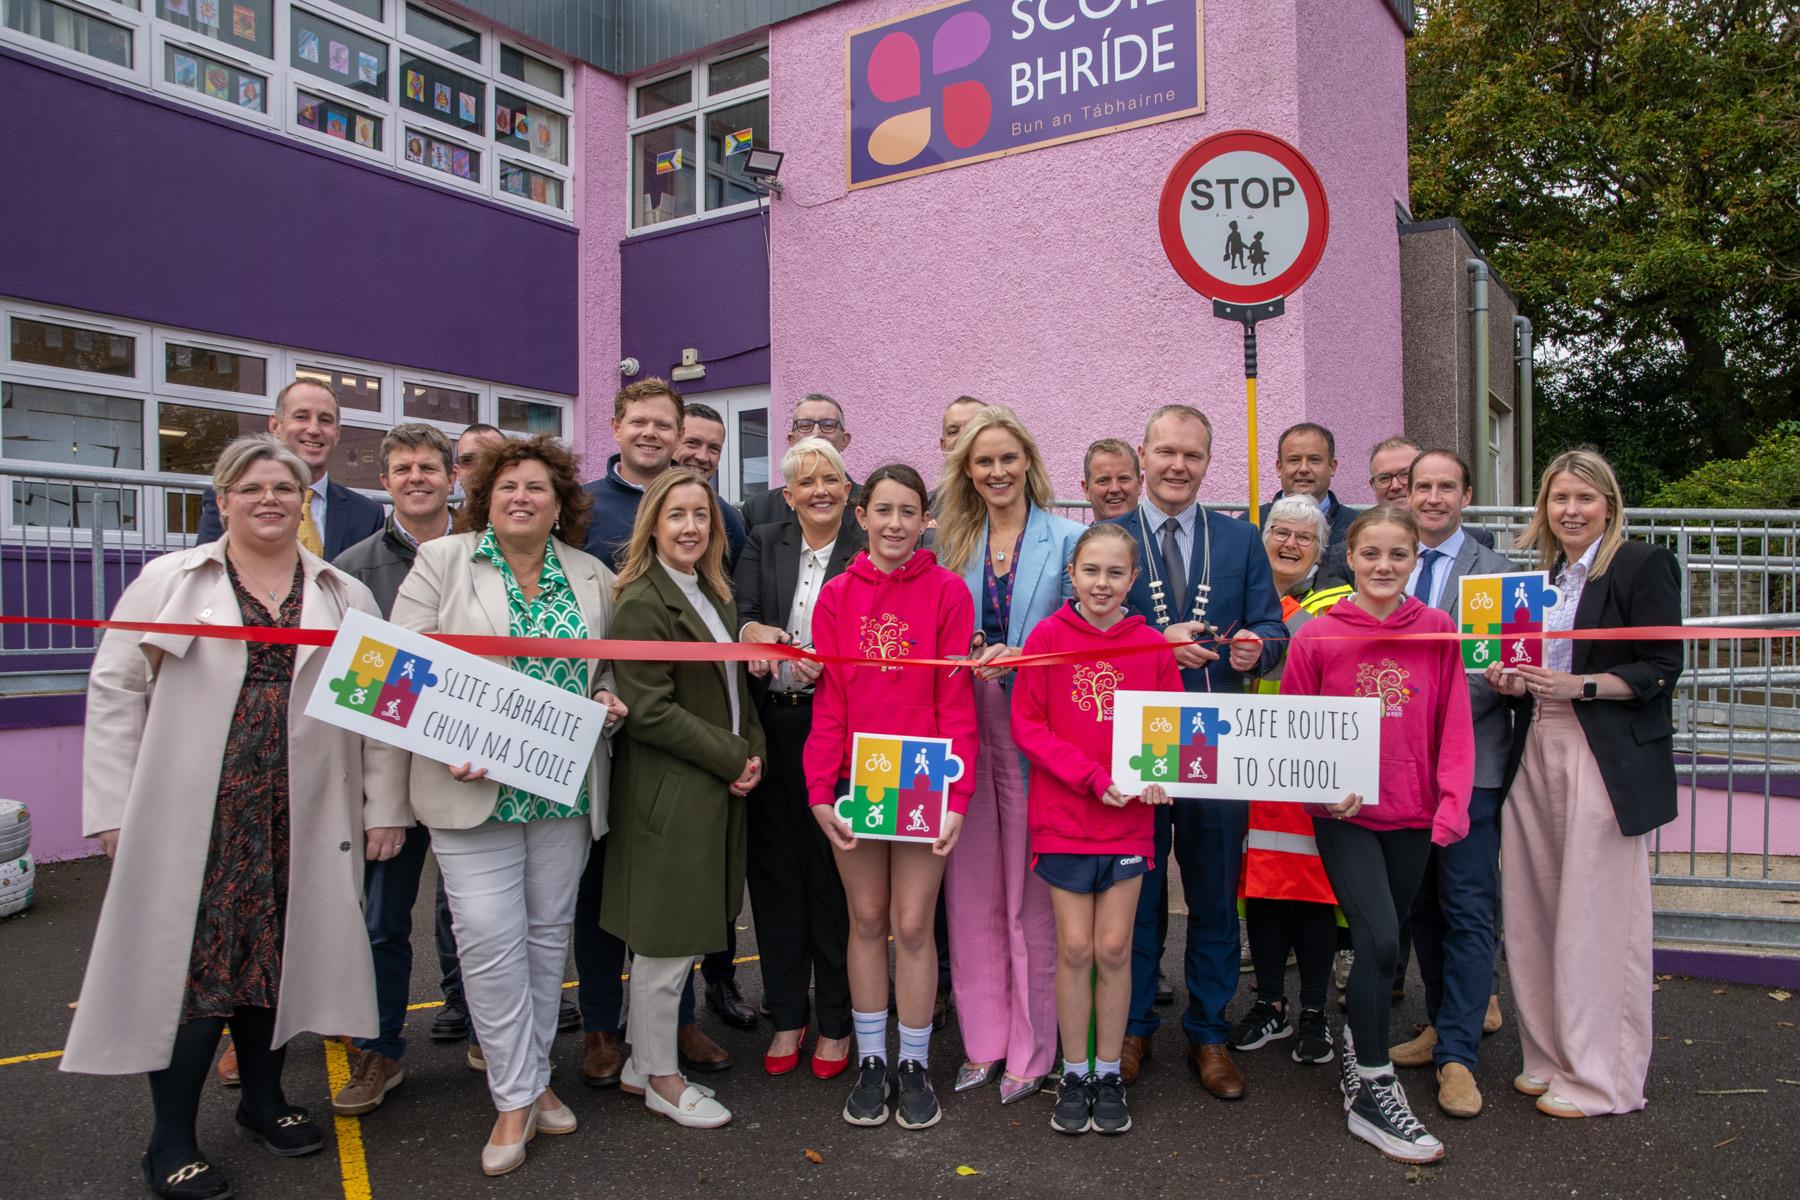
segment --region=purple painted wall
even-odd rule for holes
[[[0,159],[7,163],[8,186],[0,190],[0,290],[24,299],[564,393],[577,390],[577,232],[219,119],[57,69],[0,49]]]
[[[680,385],[684,394],[769,382],[770,354],[768,269],[761,214],[752,213],[662,232],[641,234],[622,241],[619,250],[621,277],[621,352],[640,359],[642,375],[666,376],[679,363],[683,347],[694,347],[707,368],[705,378]]]
[[[30,851],[36,861],[44,862],[88,856],[99,852],[98,844],[83,837],[80,806],[83,727],[76,725],[26,730],[0,730],[0,762],[12,764],[33,763],[32,769],[11,771],[6,782],[0,785],[0,798],[22,801],[31,809],[32,841]]]

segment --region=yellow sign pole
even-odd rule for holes
[[[1246,376],[1248,467],[1249,503],[1246,514],[1253,525],[1260,524],[1259,458],[1257,414],[1257,382],[1255,374]]]

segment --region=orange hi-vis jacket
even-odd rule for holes
[[[1336,899],[1318,854],[1312,819],[1305,804],[1256,800],[1248,804],[1248,826],[1239,892],[1240,898],[1305,901],[1336,905]],[[1292,630],[1297,624],[1338,602],[1352,590],[1345,585],[1314,592],[1302,600],[1283,596],[1283,616]],[[1255,690],[1266,693],[1279,692],[1279,680],[1258,680]],[[1300,612],[1307,614],[1298,623],[1291,618]]]

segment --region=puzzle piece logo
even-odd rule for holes
[[[1165,746],[1144,745],[1140,754],[1132,757],[1128,762],[1141,778],[1148,782],[1170,782],[1176,779],[1179,769],[1181,745],[1177,743]]]
[[[370,685],[380,686],[386,683],[394,666],[397,655],[395,648],[367,637],[363,637],[351,659],[351,670],[365,686]]]
[[[341,678],[331,680],[329,686],[337,695],[337,705],[373,716],[381,698],[381,689],[352,669]]]
[[[1183,743],[1195,745],[1205,745],[1216,749],[1219,737],[1232,731],[1230,723],[1220,717],[1218,708],[1214,707],[1183,708]]]
[[[408,726],[421,693],[439,682],[429,659],[365,637],[360,642],[343,677],[328,684],[336,694],[338,705],[400,727]]]
[[[898,737],[859,733],[854,740],[850,794],[839,798],[833,811],[859,836],[899,840],[935,841],[942,831],[949,785],[961,777],[965,769],[962,760],[952,753],[949,739]]]
[[[394,655],[392,664],[385,681],[388,686],[407,688],[416,696],[427,688],[438,683],[438,677],[431,672],[431,660],[410,652],[401,652]]]
[[[1497,662],[1509,668],[1521,665],[1543,665],[1543,642],[1541,636],[1549,613],[1560,603],[1561,597],[1544,572],[1522,572],[1462,578],[1459,629],[1468,636],[1461,645],[1465,670],[1480,671]]]

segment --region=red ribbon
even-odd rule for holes
[[[578,658],[605,660],[676,662],[742,662],[798,658],[826,665],[878,664],[889,667],[966,667],[968,660],[951,658],[884,658],[828,654],[779,643],[713,643],[603,639],[524,638],[483,635],[431,634],[434,639],[470,653],[488,657]],[[326,629],[119,621],[0,615],[0,625],[59,626],[314,647],[330,646],[337,631]],[[1722,641],[1800,638],[1800,629],[1721,628],[1677,625],[1550,631],[1519,635],[1535,639],[1586,641]],[[1442,632],[1324,635],[1318,639],[1367,642],[1491,640],[1491,635]],[[1007,657],[1008,668],[1049,666],[1092,660],[1096,651],[1076,650]],[[1142,643],[1105,649],[1109,656],[1129,655],[1176,647],[1176,643]],[[1211,639],[1194,644],[1226,646],[1230,639]],[[46,648],[45,654],[69,648]]]

